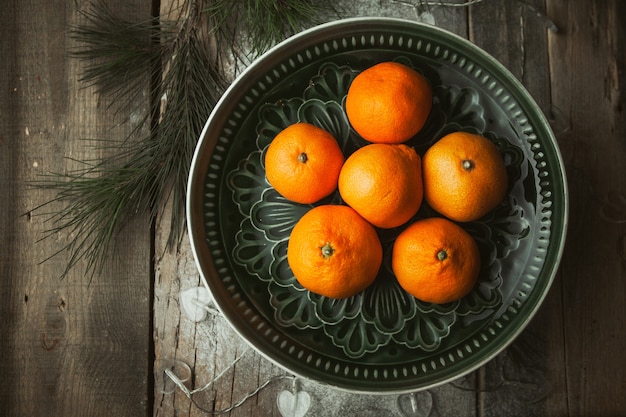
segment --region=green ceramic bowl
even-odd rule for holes
[[[564,169],[555,138],[543,114],[526,90],[501,64],[468,41],[435,27],[402,20],[381,18],[358,18],[332,22],[301,33],[269,50],[238,77],[219,102],[203,129],[192,163],[187,202],[189,233],[198,268],[219,309],[237,332],[259,352],[293,374],[355,392],[399,393],[428,388],[452,380],[477,368],[503,350],[525,327],[543,300],[555,275],[564,244],[568,202]],[[393,240],[402,229],[378,230],[384,249],[384,263],[373,286],[349,299],[335,300],[312,294],[298,285],[286,261],[287,242],[292,227],[312,206],[293,203],[281,197],[264,179],[263,152],[276,133],[295,122],[306,121],[328,130],[336,137],[346,156],[365,143],[350,127],[343,107],[349,83],[361,70],[382,61],[398,61],[410,66],[429,78],[434,90],[434,107],[424,129],[408,142],[421,154],[439,138],[455,129],[481,133],[496,143],[506,161],[509,179],[509,194],[502,204],[482,219],[461,225],[478,241],[483,262],[479,281],[472,293],[458,302],[442,305],[422,303],[400,289],[391,271],[389,258]],[[414,219],[438,215],[424,203]],[[317,204],[343,204],[337,192]]]

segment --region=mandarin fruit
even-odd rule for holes
[[[382,262],[382,247],[374,228],[350,207],[342,205],[321,205],[310,210],[296,223],[289,238],[287,253],[288,263],[298,282],[305,288],[314,293],[333,298],[345,298],[356,294],[368,287],[375,279]]]
[[[506,195],[508,184],[507,173],[504,161],[495,144],[484,136],[463,132],[455,132],[445,136],[430,147],[426,152],[422,160],[423,168],[423,176],[424,196],[428,204],[436,211],[453,220],[461,222],[473,221],[483,216],[500,204]]]
[[[408,221],[418,210],[422,201],[422,175],[420,157],[413,148],[403,144],[369,144],[359,149],[347,158],[340,172],[338,186],[340,194],[344,201],[374,226],[381,228],[391,228],[399,226]]]
[[[366,140],[376,143],[401,143],[407,141],[422,129],[430,113],[432,105],[432,89],[427,79],[416,71],[405,65],[394,62],[383,62],[366,69],[357,75],[350,85],[346,99],[346,113],[350,123],[356,132]]]
[[[329,195],[336,189],[339,173],[344,161],[344,157],[338,143],[331,133],[311,124],[305,123],[297,123],[289,126],[277,134],[268,147],[265,157],[265,168],[268,181],[276,191],[286,198],[297,203],[308,204],[313,203]]]
[[[475,241],[463,228],[449,220],[443,218],[433,217],[414,222],[401,232],[394,244],[392,254],[392,269],[401,287],[418,299],[425,302],[441,304],[458,300],[468,294],[473,288],[477,280],[480,268],[480,256],[478,247]]]

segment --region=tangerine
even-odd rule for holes
[[[304,204],[311,204],[329,195],[336,189],[339,173],[344,161],[344,157],[339,145],[333,135],[327,131],[311,124],[305,123],[297,123],[289,126],[277,134],[268,147],[265,157],[265,168],[268,181],[276,191],[289,200]]]
[[[396,62],[382,62],[366,69],[357,75],[350,85],[346,99],[346,113],[350,123],[357,133],[368,141],[376,143],[401,143],[407,141],[422,129],[430,113],[432,106],[432,89],[427,79],[412,68]]]
[[[374,226],[381,228],[391,228],[399,226],[408,221],[418,210],[423,198],[421,162],[420,157],[414,149],[404,144],[369,144],[359,149],[347,158],[340,172],[338,186],[340,194],[344,201]]]
[[[438,217],[432,217],[414,222],[401,232],[394,244],[392,254],[392,269],[401,287],[417,298],[425,302],[441,304],[458,300],[468,294],[473,288],[477,280],[480,268],[480,256],[478,247],[474,239],[460,226],[447,219]]]
[[[455,221],[466,222],[475,220],[483,216],[500,204],[507,193],[508,183],[506,167],[504,161],[495,144],[484,136],[463,132],[454,132],[443,137],[429,148],[423,157],[423,175],[424,197],[427,202],[434,210]]]
[[[382,246],[374,228],[350,207],[342,205],[321,205],[310,210],[296,223],[289,238],[287,253],[288,263],[298,282],[305,288],[314,293],[333,298],[345,298],[356,294],[368,287],[375,279],[382,262]]]

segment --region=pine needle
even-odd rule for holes
[[[83,76],[78,80],[86,86],[96,85],[98,94],[109,96],[118,109],[124,108],[142,94],[160,68],[157,59],[161,58],[161,46],[158,41],[160,34],[170,31],[169,22],[159,22],[157,18],[135,23],[117,16],[104,1],[100,0],[89,4],[86,9],[80,12],[86,24],[70,28],[70,35],[80,46],[69,50],[69,56],[83,62]]]
[[[103,0],[97,0],[82,12],[86,24],[71,28],[70,34],[82,45],[69,53],[84,63],[82,83],[96,86],[98,94],[110,96],[114,112],[126,110],[149,88],[151,99],[151,110],[144,119],[127,137],[101,140],[99,145],[107,156],[98,161],[78,161],[83,168],[67,173],[53,173],[32,184],[36,188],[55,190],[57,196],[33,210],[37,212],[53,204],[62,206],[59,210],[43,214],[52,225],[44,234],[42,240],[63,232],[69,234],[71,241],[46,259],[68,252],[68,261],[62,277],[84,260],[87,275],[91,279],[102,272],[108,256],[115,245],[115,238],[134,215],[148,215],[153,223],[160,214],[158,210],[171,200],[172,206],[168,245],[170,249],[179,247],[186,228],[185,219],[186,186],[193,152],[204,124],[227,85],[222,62],[232,57],[241,62],[259,54],[286,36],[315,23],[315,17],[333,10],[332,0],[315,1],[299,0],[187,0],[179,11],[180,17],[171,21],[156,18],[141,22],[133,22],[117,16]]]

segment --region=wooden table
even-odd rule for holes
[[[165,251],[166,215],[154,225],[140,215],[123,230],[104,273],[88,282],[79,266],[64,280],[58,278],[68,259],[65,254],[40,262],[73,237],[63,232],[38,243],[47,227],[44,214],[34,208],[54,197],[54,192],[31,188],[26,184],[49,172],[62,172],[77,168],[76,161],[100,157],[92,139],[127,135],[138,115],[114,115],[107,111],[107,101],[79,82],[81,66],[65,54],[73,44],[67,33],[68,26],[82,23],[79,9],[87,6],[83,0],[4,0],[0,9],[0,244],[0,416],[204,416],[179,389],[164,394],[161,379],[164,360],[187,364],[193,373],[186,386],[199,388],[225,372],[210,388],[193,396],[199,406],[213,411],[228,408],[269,379],[286,373],[249,349],[219,314],[195,323],[180,310],[179,292],[202,285],[186,239],[179,253]],[[310,404],[305,416],[611,416],[626,415],[626,127],[624,87],[626,83],[626,3],[618,0],[527,0],[526,4],[513,0],[485,0],[468,7],[430,7],[437,25],[469,39],[497,58],[520,79],[553,122],[568,174],[571,209],[567,242],[560,269],[549,295],[530,325],[513,344],[487,365],[455,382],[409,396],[351,395],[310,381],[277,379],[226,416],[281,416],[276,398],[283,392],[308,392]],[[343,0],[347,16],[388,16],[417,18],[411,7],[382,0]],[[109,2],[130,20],[143,20],[155,12],[149,1]],[[559,29],[550,31],[537,11],[545,13]]]

